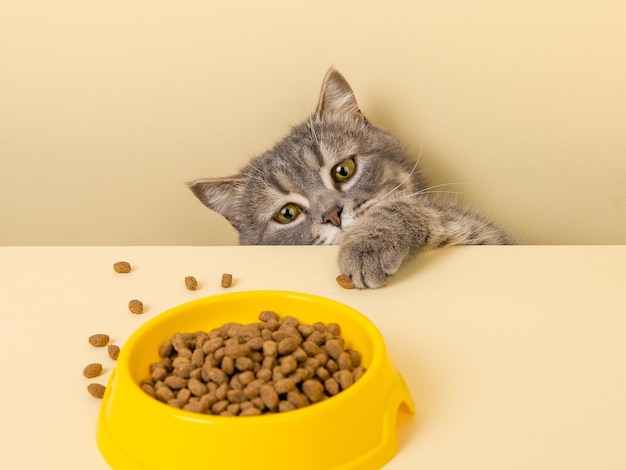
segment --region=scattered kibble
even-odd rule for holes
[[[101,347],[105,346],[109,343],[110,337],[106,334],[95,334],[90,336],[88,340],[90,344],[96,347]]]
[[[356,288],[352,280],[349,276],[342,274],[341,274],[337,276],[336,280],[337,282],[342,288],[347,289],[352,289]]]
[[[221,287],[226,288],[230,287],[232,284],[232,274],[224,273],[222,276],[221,283]]]
[[[114,263],[113,267],[115,272],[120,273],[127,273],[131,272],[131,264],[125,261],[120,261],[115,263]]]
[[[88,392],[94,397],[99,399],[103,398],[106,388],[104,385],[97,383],[92,383],[87,386],[87,388]]]
[[[307,325],[290,316],[281,319],[274,311],[260,312],[259,322],[250,324],[228,323],[209,332],[177,333],[159,346],[160,362],[151,364],[149,377],[140,381],[140,387],[149,395],[166,404],[189,411],[225,416],[250,416],[294,410],[329,398],[351,386],[366,370],[361,365],[361,354],[347,347],[337,323]]]
[[[129,302],[128,307],[131,313],[137,314],[141,314],[144,312],[144,308],[143,304],[140,300],[134,299]]]
[[[86,366],[83,370],[83,375],[87,378],[93,378],[99,376],[102,372],[103,368],[102,364],[98,363],[91,363]]]
[[[196,290],[198,286],[198,282],[194,276],[189,276],[185,277],[185,285],[188,290]]]
[[[107,347],[109,357],[113,360],[117,360],[118,357],[120,352],[120,347],[112,344]]]

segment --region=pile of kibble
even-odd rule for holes
[[[345,346],[338,324],[317,322],[309,326],[288,315],[282,319],[274,312],[264,311],[259,316],[259,322],[250,324],[229,323],[208,332],[178,333],[159,347],[160,362],[150,364],[150,377],[141,381],[140,385],[146,393],[169,405],[191,411],[224,416],[249,416],[294,410],[333,396],[349,387],[365,373],[360,353]]]

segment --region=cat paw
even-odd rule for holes
[[[338,261],[340,272],[350,277],[355,287],[360,289],[369,288],[377,288],[383,286],[398,269],[409,253],[409,248],[393,241],[370,235],[366,238],[356,237],[345,237],[340,245]]]

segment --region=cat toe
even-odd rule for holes
[[[386,284],[391,275],[383,270],[379,263],[374,260],[363,257],[360,262],[352,263],[340,263],[341,272],[345,273],[350,277],[355,288],[362,289],[379,288]]]

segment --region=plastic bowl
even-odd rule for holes
[[[360,313],[340,303],[313,295],[279,291],[249,291],[212,296],[183,304],[157,316],[140,327],[128,340],[122,349],[116,367],[112,373],[101,406],[96,434],[99,448],[106,461],[115,469],[213,468],[260,469],[379,469],[397,453],[397,419],[399,413],[414,413],[414,406],[407,386],[390,361],[382,336],[373,324]],[[262,310],[273,310],[283,317],[290,314],[305,324],[338,322],[347,346],[359,351],[367,371],[355,384],[331,398],[293,411],[249,417],[223,417],[180,410],[160,402],[139,389],[139,382],[148,376],[149,364],[159,361],[158,346],[177,332],[208,331],[229,322],[251,323],[257,321]]]

